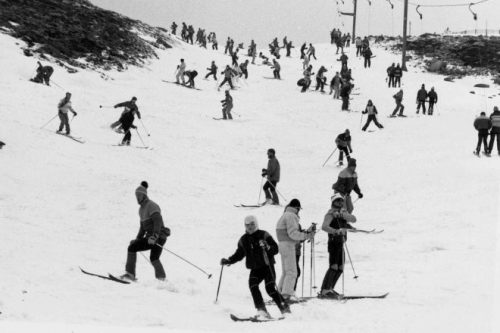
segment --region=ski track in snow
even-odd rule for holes
[[[362,58],[355,58],[352,47],[347,54],[360,95],[354,96],[350,109],[360,111],[372,98],[385,129],[366,134],[360,130],[360,113],[340,112],[340,101],[334,101],[329,94],[300,93],[296,83],[303,68],[295,50],[293,59],[281,58],[282,81],[263,79],[273,73],[267,66],[249,66],[249,79],[233,94],[235,121],[213,121],[211,117],[220,117],[223,89],[218,93],[215,81],[200,80],[212,59],[221,71],[231,58],[184,44],[174,49],[158,52],[161,58],[146,69],[132,68],[125,73],[111,72],[113,80],[103,81],[98,74],[84,70],[69,75],[56,65],[53,81],[73,94],[72,101],[78,116],[71,122],[72,134],[87,141],[83,145],[51,133],[58,128],[58,118],[41,131],[40,127],[57,113],[57,104],[66,90],[29,82],[36,59],[23,56],[17,40],[0,33],[1,140],[8,143],[0,153],[0,214],[1,234],[0,331],[75,332],[178,332],[262,332],[270,330],[293,332],[363,332],[493,332],[495,310],[498,306],[498,254],[495,245],[498,237],[500,156],[479,159],[472,154],[478,136],[471,123],[479,112],[499,104],[498,87],[481,90],[472,87],[486,78],[472,77],[452,83],[413,67],[403,76],[405,119],[387,119],[394,107],[392,95],[398,90],[385,87],[385,68],[400,58],[376,46],[371,70],[362,68]],[[289,200],[296,197],[302,201],[301,222],[305,228],[312,222],[321,223],[328,209],[332,185],[341,169],[336,167],[337,152],[323,169],[321,165],[334,148],[334,138],[347,127],[351,129],[360,187],[365,197],[354,204],[359,228],[386,230],[378,235],[349,234],[348,245],[359,279],[354,281],[349,263],[345,268],[345,291],[346,295],[390,293],[385,300],[357,300],[344,303],[315,300],[292,307],[292,315],[284,321],[268,323],[232,323],[228,313],[251,315],[255,312],[247,285],[248,273],[244,262],[225,268],[218,305],[213,305],[222,258],[232,254],[243,231],[243,217],[255,213],[262,228],[275,236],[275,224],[283,211],[283,207],[235,208],[232,204],[257,203],[261,169],[267,165],[266,149],[275,148],[283,173],[278,189]],[[148,180],[150,197],[161,206],[165,223],[173,231],[165,246],[213,274],[212,280],[168,253],[161,255],[169,281],[167,287],[156,282],[151,265],[139,255],[137,267],[138,283],[123,285],[82,274],[77,266],[99,274],[123,272],[128,242],[137,235],[138,219],[134,190],[142,180]],[[106,127],[120,116],[121,109],[98,108],[127,100],[137,95],[138,105],[151,136],[147,136],[139,121],[135,120],[143,139],[154,151],[112,146],[122,138]],[[415,115],[415,94],[422,83],[435,87],[440,97],[433,117]],[[188,69],[197,68],[201,75],[196,81],[198,92],[161,82],[174,79],[173,72],[180,58],[186,59]],[[315,68],[326,64],[328,77],[341,68],[333,47],[326,44],[316,46],[319,61],[311,61]],[[325,232],[317,236],[316,284],[319,288],[328,265]],[[309,295],[309,251],[306,255],[305,295]],[[276,306],[267,306],[272,315],[279,315]],[[142,145],[134,131],[133,144]],[[281,274],[279,255],[276,271]]]

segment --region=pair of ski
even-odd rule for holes
[[[147,146],[136,146],[121,144],[115,144],[112,146],[117,146],[130,147],[140,149],[147,149],[151,150],[154,149]]]
[[[80,137],[75,137],[69,134],[62,133],[60,132],[56,132],[56,134],[58,134],[62,136],[66,137],[82,144],[86,142]]]
[[[282,206],[278,204],[279,205],[269,204],[262,204],[250,205],[242,204],[236,205],[237,204],[233,205],[238,208],[257,208],[265,206],[273,206],[282,207]]]
[[[473,151],[473,154],[480,158],[481,156],[481,154],[476,152],[477,151]],[[491,154],[487,154],[483,152],[482,154],[487,157],[491,157]]]
[[[289,303],[287,304],[298,304],[308,302],[308,301],[316,299],[321,300],[329,300],[346,301],[350,300],[371,299],[382,299],[386,298],[389,293],[383,293],[385,294],[375,295],[347,295],[335,297],[322,296],[318,294],[318,296],[309,296],[297,298],[297,300],[287,302]],[[271,305],[275,302],[271,300],[266,302],[266,305]]]
[[[127,281],[119,278],[111,274],[105,275],[104,275],[93,273],[86,271],[80,267],[80,269],[84,274],[97,277],[119,283],[124,284],[130,284],[130,281]]]
[[[347,229],[348,232],[357,233],[375,234],[383,233],[384,229],[376,230],[378,229],[365,230],[361,229],[357,229],[353,228],[354,229]]]
[[[168,83],[174,84],[180,86],[187,88],[196,90],[201,91],[201,89],[189,86],[185,84],[180,83],[171,81],[162,80],[163,82]]]

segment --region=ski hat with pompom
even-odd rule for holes
[[[142,181],[140,186],[135,190],[136,195],[139,194],[143,194],[147,196],[147,192],[148,184],[146,181]]]

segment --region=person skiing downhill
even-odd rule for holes
[[[357,194],[359,199],[363,198],[363,194],[362,194],[358,184],[358,177],[356,171],[357,162],[355,158],[351,158],[348,162],[348,166],[343,170],[339,173],[337,181],[331,186],[335,193],[339,193],[343,196],[344,200],[344,207],[347,211],[351,214],[354,208],[350,194],[353,190]]]
[[[339,151],[339,156],[338,165],[343,165],[343,157],[344,153],[345,153],[347,161],[351,160],[350,159],[350,153],[352,153],[351,142],[350,130],[346,129],[343,133],[340,134],[336,137],[335,142]]]
[[[285,211],[278,221],[276,227],[276,232],[279,245],[279,253],[281,254],[282,270],[282,275],[278,285],[278,289],[286,302],[298,300],[294,294],[296,281],[298,275],[296,255],[296,246],[302,241],[314,238],[315,230],[314,223],[306,232],[300,231],[299,216],[301,205],[299,199],[292,199],[289,204],[285,207]]]
[[[225,96],[224,100],[221,100],[222,106],[223,119],[225,120],[228,119],[232,120],[233,119],[231,113],[231,111],[233,107],[233,99],[231,95],[230,94],[229,90],[226,90],[225,92]]]
[[[378,121],[376,116],[378,112],[374,104],[369,99],[367,105],[365,109],[362,113],[364,114],[368,114],[368,117],[366,122],[362,129],[363,131],[367,131],[366,130],[372,121],[373,121],[378,128],[382,129],[383,127]]]
[[[136,280],[136,268],[137,252],[151,250],[150,255],[150,261],[154,269],[156,278],[161,281],[165,280],[166,276],[164,269],[160,260],[160,256],[162,252],[162,247],[170,234],[170,229],[164,226],[160,208],[156,203],[149,199],[147,192],[148,186],[147,182],[143,181],[139,187],[135,190],[135,194],[137,202],[140,206],[139,210],[140,226],[138,233],[135,239],[130,242],[127,251],[127,259],[125,267],[125,273],[120,278],[133,281]]]
[[[356,223],[356,217],[347,212],[344,208],[344,197],[338,193],[332,196],[331,207],[325,216],[322,226],[322,230],[328,233],[328,240],[329,266],[324,277],[321,288],[320,297],[339,299],[344,295],[337,294],[334,289],[338,280],[343,273],[345,260],[344,247],[347,237],[347,230],[352,228],[347,222]]]
[[[268,164],[266,169],[262,169],[262,177],[266,177],[267,180],[263,187],[265,193],[266,201],[262,204],[268,204],[279,205],[279,199],[278,195],[276,191],[276,186],[280,179],[280,166],[279,162],[275,156],[275,150],[271,147],[267,152],[268,159]]]
[[[66,135],[70,135],[70,127],[69,123],[68,112],[71,111],[75,117],[78,113],[72,108],[71,97],[71,93],[67,92],[64,98],[59,102],[58,107],[58,114],[60,121],[60,125],[58,131],[57,129],[57,133],[62,133],[63,129],[66,128]]]
[[[257,319],[270,319],[271,317],[267,310],[258,285],[264,280],[266,292],[273,300],[280,310],[282,314],[290,313],[290,308],[284,301],[280,293],[276,290],[275,273],[274,265],[275,263],[274,256],[278,254],[278,246],[275,241],[269,233],[263,230],[259,230],[258,222],[255,216],[251,215],[244,218],[245,229],[245,233],[238,241],[237,249],[233,255],[228,258],[222,258],[219,264],[228,266],[240,261],[245,258],[246,267],[250,270],[248,282],[254,305],[257,310]]]
[[[217,80],[217,68],[218,68],[215,63],[215,61],[212,61],[211,64],[212,65],[208,68],[207,69],[209,72],[206,74],[205,79],[208,79],[209,76],[213,75],[213,76],[216,82]]]
[[[133,126],[134,118],[135,113],[139,119],[141,119],[141,115],[136,104],[137,98],[133,96],[130,101],[120,103],[115,105],[114,108],[125,107],[125,109],[122,113],[119,121],[112,124],[111,127],[115,127],[120,124],[125,134],[122,140],[121,145],[130,145],[131,137],[131,133],[130,129],[132,128],[136,129],[137,128],[134,124]]]

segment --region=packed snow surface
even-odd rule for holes
[[[159,51],[160,59],[148,67],[109,73],[111,79],[103,80],[97,72],[83,71],[70,75],[56,65],[51,88],[27,81],[34,76],[35,59],[23,56],[19,40],[0,34],[0,115],[0,139],[8,144],[0,152],[0,332],[267,332],[494,332],[498,305],[499,257],[497,246],[500,199],[499,190],[500,156],[478,158],[472,154],[478,136],[471,123],[481,110],[490,114],[494,105],[500,104],[497,87],[477,89],[472,86],[487,79],[474,76],[453,83],[410,66],[403,78],[407,118],[388,118],[394,107],[394,88],[387,88],[385,69],[400,57],[375,46],[372,69],[366,69],[350,48],[348,55],[356,85],[350,112],[340,112],[340,101],[318,91],[301,94],[295,82],[303,75],[297,49],[291,58],[280,58],[282,81],[274,80],[269,66],[249,65],[249,80],[241,80],[234,92],[234,121],[213,121],[220,116],[224,90],[217,91],[215,81],[202,79],[213,59],[222,71],[230,57],[181,43],[168,51]],[[365,197],[354,204],[358,229],[385,229],[378,235],[350,234],[347,243],[359,279],[354,280],[350,265],[346,263],[344,289],[346,295],[391,293],[385,300],[327,301],[315,300],[292,307],[292,314],[283,321],[259,324],[231,322],[228,314],[253,315],[255,311],[248,287],[248,271],[242,262],[224,269],[218,304],[214,304],[221,259],[232,254],[243,231],[244,216],[256,214],[261,228],[275,235],[275,225],[284,208],[268,206],[257,209],[235,208],[233,204],[255,204],[259,200],[260,172],[267,165],[266,149],[274,147],[283,172],[278,188],[288,201],[296,197],[302,202],[301,224],[321,223],[330,205],[331,187],[341,169],[335,166],[337,152],[325,167],[320,167],[335,147],[334,138],[348,127],[351,131],[360,187]],[[169,282],[158,283],[147,260],[138,255],[138,283],[124,285],[81,274],[79,267],[99,274],[123,273],[128,242],[135,237],[139,224],[134,190],[143,179],[149,181],[149,197],[160,205],[166,225],[173,231],[165,246],[213,275],[212,279],[167,252],[161,254]],[[110,123],[118,119],[121,111],[112,105],[128,100],[136,95],[143,122],[135,121],[142,139],[152,150],[115,146],[122,138],[108,128]],[[54,133],[60,120],[55,119],[44,129],[39,128],[57,114],[57,104],[69,90],[78,116],[71,121],[72,134],[86,141],[84,145]],[[440,97],[433,117],[415,114],[415,96],[422,83],[435,88]],[[328,78],[341,69],[333,45],[317,45],[318,62],[313,60],[314,70],[325,64]],[[187,69],[197,69],[197,91],[171,84],[180,57],[186,59]],[[320,286],[329,262],[324,231],[316,237],[316,286]],[[361,132],[362,110],[370,98],[376,105],[383,131],[371,125],[372,132]],[[304,296],[310,293],[310,248],[307,244]],[[133,131],[132,145],[143,145]],[[276,306],[267,306],[272,315],[279,316]],[[277,275],[281,275],[281,263],[277,255]],[[303,294],[300,279],[297,295]],[[336,288],[342,293],[342,280]]]

